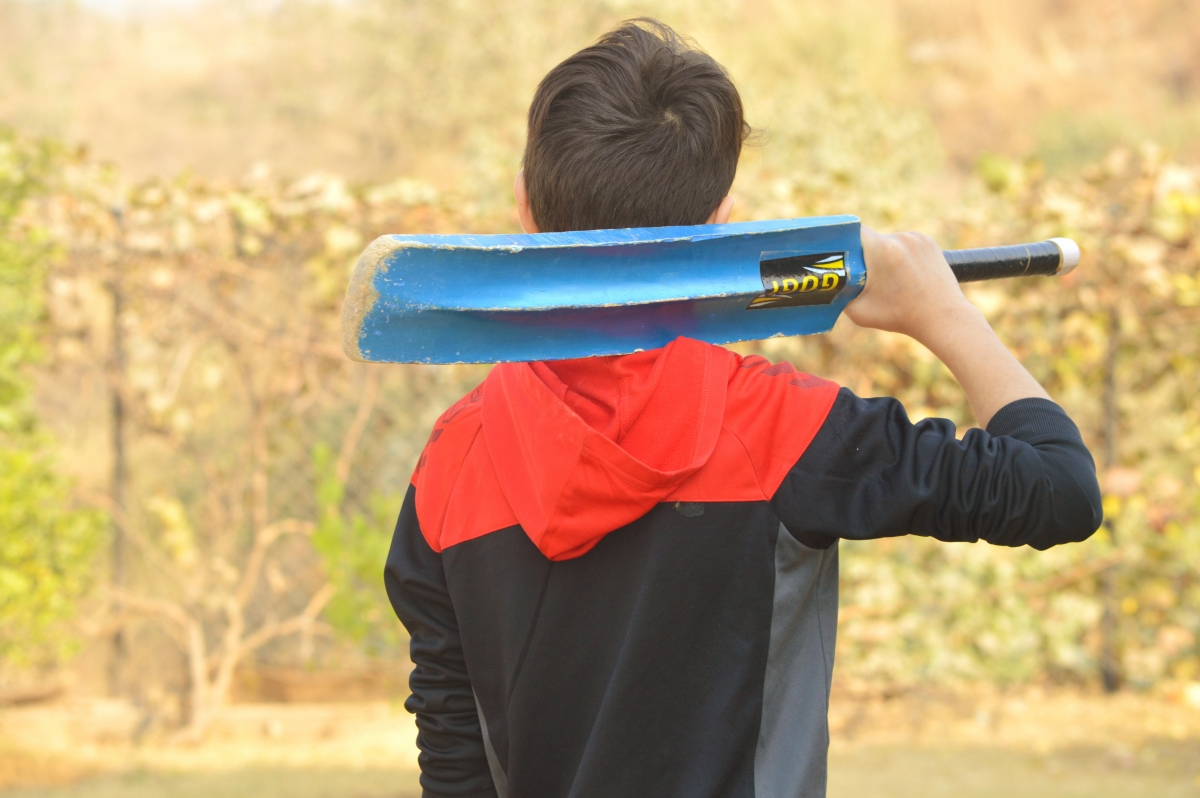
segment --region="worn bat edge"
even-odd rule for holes
[[[375,285],[375,279],[381,267],[385,273],[387,269],[385,261],[396,249],[397,245],[392,236],[386,235],[374,240],[361,254],[352,274],[344,299],[342,311],[342,345],[344,354],[353,361],[372,362],[361,351],[362,324],[381,296]]]
[[[498,251],[516,254],[526,250],[567,250],[663,243],[702,243],[712,239],[728,237],[756,237],[808,228],[829,227],[860,224],[860,219],[852,214],[789,220],[770,220],[711,225],[662,228],[636,228],[631,232],[651,234],[610,241],[597,241],[590,237],[601,231],[577,231],[520,235],[470,236],[479,240],[463,241],[464,236],[454,235],[413,236],[388,234],[377,238],[361,253],[350,278],[342,307],[342,349],[347,358],[359,362],[389,362],[370,357],[370,350],[363,351],[363,326],[382,296],[376,285],[380,271],[387,273],[389,260],[403,249]],[[678,299],[657,300],[653,303],[694,299],[687,295]],[[777,227],[788,222],[803,222],[795,227]],[[487,239],[511,239],[502,245]],[[642,304],[625,302],[612,305]]]

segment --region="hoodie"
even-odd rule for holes
[[[1094,466],[1074,424],[1055,403],[1034,399],[1016,401],[998,412],[986,430],[971,430],[959,441],[951,422],[931,418],[913,425],[895,399],[867,399],[783,364],[681,337],[660,350],[570,361],[502,364],[439,419],[419,460],[399,518],[384,576],[389,599],[410,634],[413,665],[407,708],[416,714],[424,795],[528,798],[640,796],[824,796],[828,709],[837,616],[837,541],[917,534],[948,540],[1045,547],[1088,537],[1101,521]]]

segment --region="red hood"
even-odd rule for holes
[[[539,363],[515,363],[496,365],[483,385],[482,420],[484,438],[504,496],[524,531],[550,560],[570,559],[589,551],[604,535],[641,517],[709,461],[720,433],[733,354],[725,350],[681,337],[662,349],[632,355]]]

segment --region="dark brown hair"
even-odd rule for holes
[[[731,187],[743,142],[749,134],[739,94],[726,71],[711,57],[655,19],[630,20],[553,68],[540,83],[530,108],[523,166],[533,217],[541,232],[696,224],[705,222]]]

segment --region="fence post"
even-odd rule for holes
[[[114,207],[111,212],[117,227],[117,253],[110,275],[109,288],[112,305],[111,332],[109,359],[110,382],[111,466],[111,502],[114,513],[124,518],[127,514],[126,499],[128,477],[125,444],[125,415],[124,398],[125,352],[122,318],[124,302],[123,268],[124,264],[124,221],[121,209]],[[113,632],[107,678],[109,695],[121,695],[124,691],[124,668],[127,657],[127,642],[124,628],[118,628]],[[115,519],[112,528],[111,568],[110,577],[112,586],[120,588],[125,586],[127,574],[127,545],[121,519]]]
[[[1120,689],[1122,678],[1117,639],[1116,575],[1119,565],[1114,565],[1100,572],[1100,589],[1102,601],[1100,671],[1103,688],[1106,693],[1115,693]],[[1106,357],[1103,401],[1104,423],[1104,442],[1103,465],[1106,472],[1117,464],[1116,437],[1119,418],[1116,400],[1116,380],[1115,375],[1119,344],[1119,321],[1115,304],[1109,308],[1109,333]],[[1111,519],[1106,517],[1103,523],[1113,547],[1117,544],[1116,532]]]

